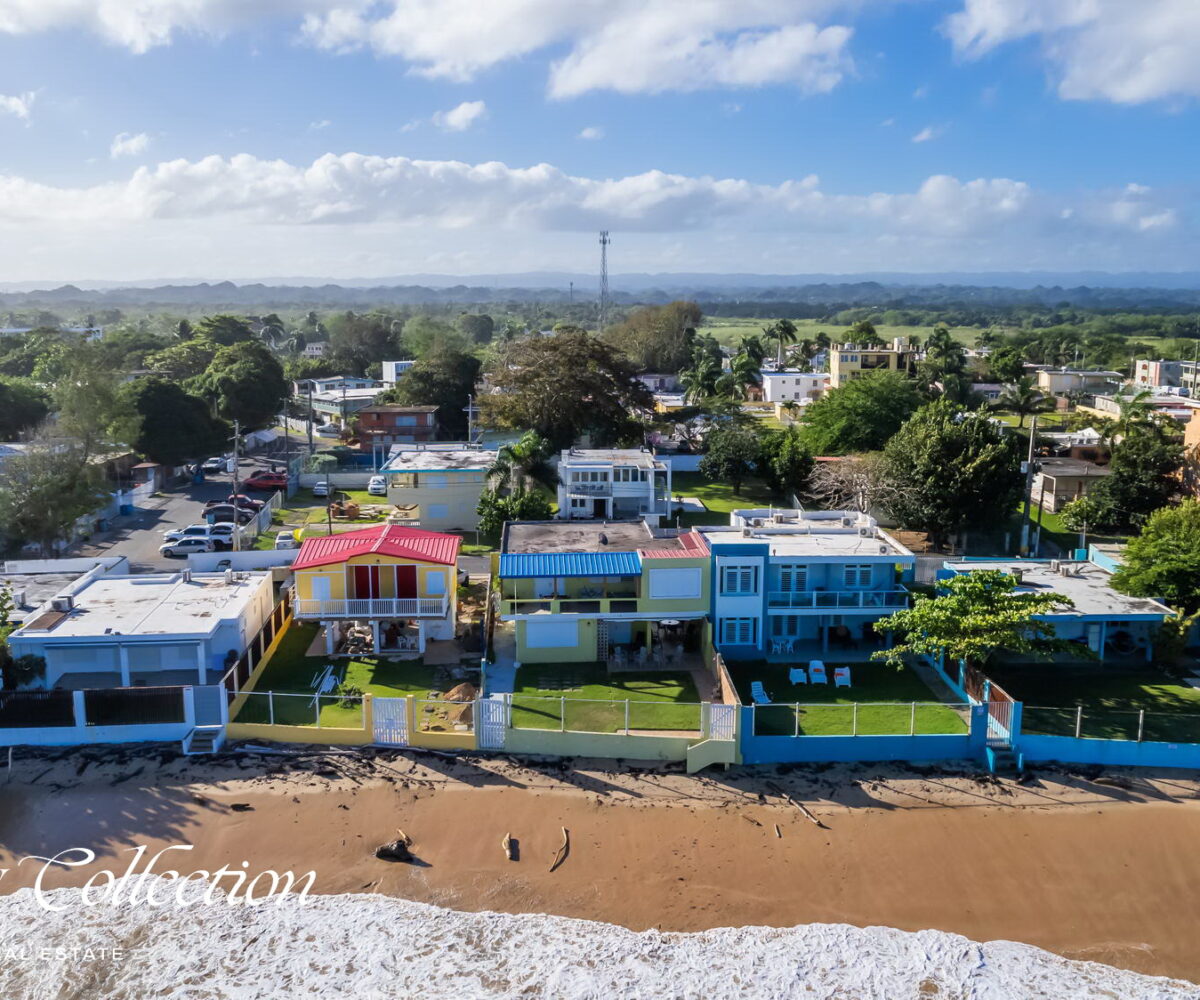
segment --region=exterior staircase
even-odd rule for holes
[[[223,726],[200,726],[193,729],[182,742],[183,753],[187,755],[198,755],[209,754],[217,752],[223,744],[225,735]]]
[[[1023,755],[1019,753],[1010,745],[1001,746],[987,746],[986,751],[989,773],[1014,777],[1019,777],[1023,772]]]

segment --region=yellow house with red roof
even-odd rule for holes
[[[327,653],[422,654],[428,639],[454,639],[456,628],[456,565],[461,539],[455,535],[393,525],[382,525],[365,529],[305,539],[293,564],[295,584],[293,608],[296,620],[319,621],[324,627]]]

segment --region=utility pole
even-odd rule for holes
[[[313,433],[314,435],[312,402],[313,388],[313,384],[311,380],[308,381],[308,398],[307,429],[308,445],[310,456],[314,450]]]
[[[1034,473],[1034,457],[1037,428],[1037,414],[1032,414],[1031,422],[1026,470],[1026,475],[1023,518],[1021,530],[1020,555],[1027,555],[1029,551],[1029,541],[1033,477]]]
[[[234,552],[240,552],[241,531],[240,514],[241,508],[238,502],[239,487],[240,435],[240,422],[235,419],[234,424],[233,449],[233,469],[232,476],[233,502],[233,519],[232,548]]]
[[[573,304],[573,294],[574,284],[573,280],[569,282],[569,304]]]
[[[599,303],[598,334],[603,334],[606,325],[607,313],[609,301],[609,289],[607,255],[607,249],[610,243],[609,231],[600,231],[599,240],[601,248],[601,261]]]
[[[474,413],[473,394],[469,394],[467,411],[468,421],[468,432],[467,439],[468,443],[473,444],[474,440],[473,411]]]

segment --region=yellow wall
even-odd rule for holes
[[[368,729],[355,729],[254,724],[229,723],[226,728],[227,738],[231,740],[246,740],[293,743],[343,745],[367,745],[373,742],[372,732]]]
[[[524,729],[509,729],[506,734],[504,752],[572,756],[621,758],[632,760],[680,761],[687,759],[689,740],[683,737],[647,736],[616,734],[600,734]]]
[[[297,597],[302,600],[313,599],[312,579],[319,576],[327,576],[330,580],[330,600],[343,600],[348,598],[348,581],[352,576],[351,566],[371,566],[416,565],[417,571],[418,595],[424,597],[441,596],[430,589],[429,578],[441,573],[443,586],[441,593],[453,593],[455,588],[455,567],[375,555],[363,555],[341,563],[296,571]],[[380,572],[380,598],[390,598],[395,596],[394,575],[385,571]]]
[[[652,617],[659,615],[667,616],[672,612],[707,612],[710,605],[710,558],[706,555],[692,558],[643,559],[643,572],[640,589],[643,599],[639,609]],[[669,598],[651,599],[650,573],[651,569],[691,569],[700,568],[701,589],[700,598],[691,599]]]
[[[526,646],[526,622],[522,620],[515,621],[516,659],[522,663],[567,662],[588,662],[597,660],[597,620],[593,618],[578,618],[577,623],[579,640],[575,647],[538,647],[530,648]]]

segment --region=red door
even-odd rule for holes
[[[417,585],[417,567],[413,565],[396,565],[396,597],[401,598],[416,598],[418,594]]]
[[[373,599],[380,597],[379,576],[379,566],[354,566],[354,579],[355,599]]]

